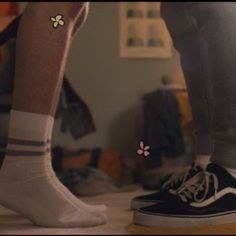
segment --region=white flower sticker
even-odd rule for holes
[[[59,26],[64,26],[65,24],[64,19],[63,21],[63,16],[59,14],[57,16],[53,17],[50,18],[50,19],[53,23],[53,27],[56,28]]]

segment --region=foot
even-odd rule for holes
[[[152,205],[164,201],[171,200],[175,194],[177,189],[178,189],[188,180],[201,171],[202,171],[202,168],[194,163],[191,166],[183,168],[182,170],[174,174],[170,175],[169,175],[165,178],[163,180],[160,184],[156,192],[147,195],[143,195],[133,198],[131,202],[131,209],[133,210]]]
[[[172,200],[139,209],[134,212],[134,223],[136,224],[148,226],[177,227],[212,225],[236,222],[236,180],[223,168],[215,164],[210,163],[204,171],[199,172],[192,178],[185,182],[177,191]]]
[[[36,225],[47,227],[82,227],[93,226],[103,224],[106,222],[106,216],[98,210],[93,212],[87,209],[86,205],[77,201],[72,201],[67,192],[63,191],[54,178],[51,171],[47,170],[48,162],[42,162],[41,158],[28,160],[28,158],[20,157],[22,162],[26,165],[23,167],[9,156],[5,161],[3,167],[0,172],[0,204],[12,210],[17,212],[32,221]]]
[[[62,193],[66,195],[66,197],[79,206],[83,206],[88,212],[95,213],[101,213],[106,211],[107,209],[106,205],[101,204],[99,205],[90,205],[85,203],[80,200],[66,188],[64,184],[59,180],[54,171],[51,164],[50,164],[51,162],[48,163],[48,168],[50,168],[51,175],[53,179],[55,185],[59,188]]]

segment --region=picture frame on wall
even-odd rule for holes
[[[120,56],[123,58],[172,58],[172,45],[170,37],[163,20],[160,16],[160,2],[119,2],[120,40]]]

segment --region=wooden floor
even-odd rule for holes
[[[114,235],[125,235],[130,234],[139,235],[137,234],[147,235],[151,234],[158,235],[189,235],[193,234],[214,235],[236,235],[236,224],[221,225],[204,227],[186,228],[173,228],[151,227],[145,227],[134,225],[132,223],[132,213],[129,209],[130,200],[135,196],[146,193],[142,189],[132,192],[109,194],[92,197],[82,198],[83,201],[92,204],[99,204],[103,203],[107,205],[108,209],[107,213],[108,219],[107,224],[95,227],[83,228],[60,229],[58,228],[45,228],[32,225],[28,220],[5,208],[0,207],[0,235],[24,235],[31,234],[38,235],[49,234],[57,235],[64,234],[69,235],[82,234],[97,235],[101,234]]]
[[[65,234],[70,235],[77,234],[111,234],[119,234],[117,235],[126,234],[130,234],[127,230],[128,225],[130,225],[132,221],[132,211],[129,210],[130,199],[138,195],[143,194],[143,190],[137,190],[139,191],[121,193],[109,194],[92,197],[80,198],[84,201],[91,204],[99,204],[103,203],[107,205],[108,209],[107,213],[108,219],[107,224],[95,227],[83,228],[60,229],[56,228],[48,228],[38,227],[33,225],[26,219],[7,209],[0,206],[0,235],[5,235],[9,234],[14,235],[22,235],[33,234],[37,235],[48,234]]]
[[[198,227],[190,228],[186,227],[182,228],[173,228],[153,227],[144,227],[131,224],[130,224],[127,229],[131,235],[132,234],[139,235],[137,234],[146,235],[236,235],[236,226],[235,222],[230,224],[220,225],[214,226],[210,226]]]

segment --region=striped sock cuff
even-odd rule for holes
[[[7,148],[6,152],[7,156],[42,156],[46,155],[49,151],[50,147],[52,128],[54,122],[54,118],[49,115],[40,114],[11,110],[10,122],[9,127],[9,134],[7,142]]]
[[[43,156],[50,152],[49,145],[50,147],[50,140],[44,141],[46,142],[40,141],[35,141],[22,139],[8,138],[8,141],[6,153],[7,156]]]

